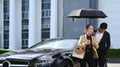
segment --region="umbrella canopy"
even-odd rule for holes
[[[76,9],[78,10],[74,10],[67,16],[70,18],[103,18],[107,17],[104,13],[104,12],[99,10],[93,9]]]

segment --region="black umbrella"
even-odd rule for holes
[[[72,19],[76,18],[102,18],[108,17],[104,14],[104,12],[99,10],[93,9],[76,9],[78,10],[74,10],[67,16],[70,18],[74,18]],[[87,23],[87,19],[86,19],[86,23]]]

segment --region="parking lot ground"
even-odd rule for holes
[[[108,67],[120,67],[120,63],[108,63]]]

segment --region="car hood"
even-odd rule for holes
[[[8,53],[3,54],[3,57],[0,57],[0,58],[9,59],[16,59],[27,60],[31,60],[38,57],[49,56],[54,56],[54,55],[66,52],[71,52],[71,50],[63,49],[53,49],[55,50],[51,49],[46,49],[36,50],[26,49],[28,50],[23,50],[14,52]]]
[[[11,55],[4,58],[9,59],[21,59],[26,60],[30,60],[39,56],[42,56],[44,54],[36,54],[31,53],[27,54],[19,54]]]

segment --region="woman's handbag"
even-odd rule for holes
[[[93,46],[93,58],[96,58],[94,59],[99,58],[97,51]]]
[[[80,59],[83,59],[85,54],[85,49],[80,47],[81,46],[78,46],[74,49],[73,54],[72,56]]]

